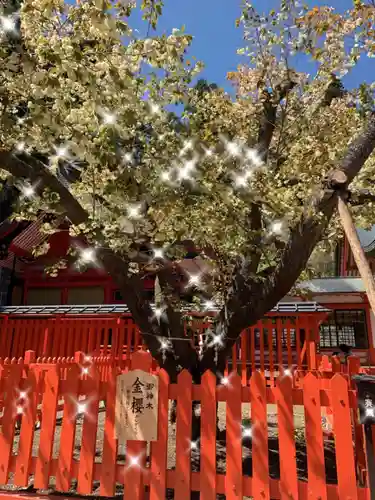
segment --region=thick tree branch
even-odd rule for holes
[[[170,293],[175,293],[174,282],[171,267],[164,267],[158,274],[159,282],[161,287],[165,309],[164,313],[167,317],[170,336],[174,338],[171,341],[172,345],[179,362],[183,368],[191,368],[198,365],[198,359],[196,351],[188,340],[190,340],[185,334],[184,324],[181,312],[176,310],[170,297]]]
[[[277,109],[280,103],[293,88],[295,87],[296,83],[290,79],[289,79],[276,87],[275,94],[271,94],[268,90],[264,91],[264,97],[263,114],[261,118],[258,135],[257,146],[259,152],[266,161],[276,124]]]
[[[130,261],[118,256],[113,250],[100,248],[97,256],[106,270],[114,279],[124,293],[125,299],[134,320],[141,330],[146,344],[161,366],[165,367],[172,378],[177,375],[175,359],[170,352],[164,360],[160,349],[160,343],[158,338],[161,334],[158,322],[151,308],[150,302],[143,297],[143,283],[137,275],[129,276],[128,272]],[[1,151],[0,156],[0,167],[10,173],[15,177],[28,179],[37,185],[40,190],[47,187],[59,195],[61,204],[65,211],[68,218],[73,224],[78,225],[88,220],[88,214],[67,188],[38,160],[32,157],[22,158],[17,157],[8,152]]]
[[[38,189],[42,190],[47,187],[59,195],[61,204],[67,213],[69,218],[73,224],[78,225],[86,221],[88,217],[87,213],[66,187],[49,171],[41,161],[31,156],[16,156],[9,152],[5,151],[0,151],[0,167],[14,176],[14,177],[28,179],[37,186]]]

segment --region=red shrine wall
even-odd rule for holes
[[[35,270],[23,273],[22,277],[23,281],[23,288],[21,291],[20,286],[14,288],[13,295],[12,305],[40,305],[75,304],[79,305],[88,304],[103,304],[124,303],[122,296],[111,277],[100,271],[92,270],[82,273],[77,273],[65,271],[60,274],[57,278],[49,278]],[[144,284],[145,294],[152,295],[154,287],[154,279],[145,279]]]
[[[46,254],[30,262],[24,260],[22,269],[17,275],[17,283],[13,289],[12,300],[12,305],[36,305],[95,304],[124,303],[123,299],[111,277],[101,269],[90,269],[85,272],[79,272],[73,268],[61,270],[56,278],[46,276],[45,267],[54,263],[59,259],[66,257],[69,247],[75,244],[79,247],[85,247],[85,243],[78,238],[71,238],[68,228],[63,228],[48,238],[49,248]],[[153,294],[154,284],[154,279],[144,279],[145,294]],[[24,257],[32,259],[32,255],[29,251]]]
[[[62,230],[49,238],[49,249],[47,253],[33,262],[25,264],[19,276],[23,284],[21,291],[19,286],[14,289],[12,305],[57,305],[74,304],[78,305],[91,304],[112,304],[125,302],[112,278],[104,271],[98,268],[89,270],[83,273],[78,271],[72,267],[68,269],[61,270],[56,278],[48,277],[45,272],[45,267],[54,263],[60,258],[64,258],[70,246],[85,247],[84,242],[77,240],[72,243],[68,230]],[[202,272],[207,266],[202,259],[187,258],[182,265],[186,273],[193,274]],[[145,295],[153,299],[154,289],[154,277],[143,279]],[[179,279],[183,280],[183,273]]]

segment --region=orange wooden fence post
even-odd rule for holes
[[[316,344],[319,339],[319,328],[317,323],[314,317],[308,317],[306,321],[306,348],[308,367],[309,370],[317,370],[316,353]]]
[[[255,342],[256,344],[256,338],[255,327],[251,327],[250,330],[250,349],[251,349],[250,353],[251,369],[251,373],[253,373],[256,368],[256,347]]]
[[[261,321],[260,324],[261,325],[260,330],[260,370],[263,375],[264,375],[265,368],[264,364],[265,364],[264,342],[264,337],[265,329],[263,321]]]
[[[106,397],[106,416],[104,430],[104,438],[100,486],[100,496],[110,497],[115,495],[116,473],[117,452],[118,444],[117,440],[115,437],[115,418],[116,396],[116,390],[117,370],[113,364],[110,368],[108,383],[108,387]]]
[[[47,489],[49,485],[49,478],[53,447],[56,421],[56,415],[59,392],[59,375],[57,365],[55,365],[47,371],[45,379],[45,391],[43,395],[42,412],[42,421],[40,435],[39,451],[36,466],[34,482],[35,489]]]
[[[340,499],[346,499],[357,500],[356,473],[353,447],[349,400],[348,393],[348,382],[341,374],[337,374],[331,379],[332,400],[332,404],[334,423],[334,433],[336,453],[337,472],[338,482],[338,495]]]
[[[82,365],[84,361],[85,357],[85,353],[81,351],[76,351],[74,354],[74,360],[76,364]]]
[[[237,358],[238,346],[237,341],[232,347],[232,372],[237,373],[237,363],[238,359]]]
[[[111,353],[111,354],[115,359],[117,357],[118,351],[119,333],[120,319],[118,316],[115,320],[115,324],[112,330]]]
[[[125,322],[124,318],[120,318],[119,323],[119,330],[118,351],[118,355],[120,363],[120,368],[123,369],[125,368],[124,348],[125,340]]]
[[[126,357],[124,365],[124,368],[130,368],[131,358],[132,353],[133,349],[132,328],[133,323],[128,320],[124,323],[125,334],[126,342],[125,347],[126,345]],[[134,350],[135,352],[135,347]]]
[[[192,379],[190,373],[185,370],[178,376],[177,422],[176,423],[176,454],[175,489],[175,497],[180,500],[190,500],[191,492],[191,450],[197,446],[197,443],[192,443]]]
[[[274,386],[275,373],[274,372],[274,362],[273,341],[273,332],[274,326],[271,319],[267,324],[268,334],[268,348],[269,364],[270,376],[271,386]]]
[[[35,351],[29,350],[25,352],[25,354],[24,361],[25,365],[30,365],[31,363],[35,363]]]
[[[347,360],[347,363],[349,376],[354,375],[359,373],[361,366],[361,360],[357,357],[353,356],[349,356]]]
[[[292,367],[293,363],[292,350],[291,333],[292,325],[290,320],[286,320],[285,328],[286,332],[287,350],[288,362],[288,366],[289,370]]]
[[[283,375],[284,371],[283,362],[282,341],[282,323],[281,319],[277,318],[276,321],[276,333],[277,353],[278,366],[279,374]]]
[[[20,404],[24,404],[24,414],[22,420],[22,425],[19,440],[19,447],[16,462],[16,469],[14,479],[14,485],[21,487],[26,487],[28,484],[31,466],[32,449],[35,425],[37,414],[37,390],[41,373],[35,370],[30,370],[24,386],[22,392],[25,393],[25,398],[20,401]],[[34,351],[28,351],[28,353],[35,355]]]
[[[260,372],[255,372],[252,377],[250,382],[251,394],[251,418],[253,426],[252,456],[253,468],[253,489],[252,496],[263,500],[270,500],[269,475],[268,441],[267,413],[266,384],[264,376]]]
[[[297,364],[298,370],[302,370],[301,348],[301,335],[302,323],[301,318],[297,315],[296,322],[296,348]]]
[[[216,421],[217,417],[216,400],[216,376],[211,372],[207,371],[202,377],[201,422],[201,460],[200,464],[201,469],[205,473],[200,475],[200,485],[201,497],[207,500],[216,500]]]
[[[18,389],[20,383],[22,367],[14,362],[10,366],[6,367],[8,372],[3,386],[3,390],[7,397],[6,403],[4,407],[4,412],[2,422],[2,428],[0,434],[0,484],[6,485],[8,481],[10,462],[12,452],[17,410]],[[2,381],[6,374],[5,366],[1,372]]]
[[[79,466],[77,492],[84,495],[91,494],[92,490],[96,445],[97,427],[99,407],[99,393],[100,381],[98,367],[94,364],[91,368],[91,372],[89,377],[87,377],[88,388],[86,396],[84,417],[82,433],[82,440]]]
[[[168,398],[169,382],[169,376],[165,370],[160,370],[158,374],[159,379],[158,422],[158,440],[151,443],[151,460],[150,495],[150,500],[164,500],[166,495],[166,480],[167,476],[166,472],[167,468],[168,442],[169,396]]]
[[[48,321],[44,329],[43,327],[42,346],[42,354],[45,355],[50,355],[51,353],[49,352],[50,338],[50,329]]]
[[[296,457],[296,449],[294,437],[293,403],[292,396],[292,378],[288,376],[278,377],[277,384],[278,391],[277,396],[278,428],[279,432],[280,477],[280,492],[282,500],[298,500],[298,483]]]
[[[307,454],[307,458],[308,480],[309,490],[314,496],[314,498],[321,498],[321,500],[327,500],[327,492],[325,476],[325,470],[324,447],[321,420],[320,389],[320,380],[312,373],[308,373],[303,380],[303,399],[306,431],[305,431]]]
[[[243,498],[242,473],[242,431],[241,392],[241,379],[238,374],[233,374],[230,380],[230,388],[226,388],[227,394],[226,423],[226,458],[227,462],[225,484],[225,494],[227,500],[239,500]]]
[[[68,370],[67,377],[66,390],[64,394],[64,403],[63,418],[60,441],[63,444],[60,448],[57,470],[56,481],[56,487],[57,491],[64,492],[69,491],[72,477],[72,467],[74,448],[76,424],[78,395],[80,380],[80,369],[77,364],[73,364]]]

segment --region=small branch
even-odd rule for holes
[[[250,230],[257,233],[252,243],[253,248],[250,255],[250,262],[246,272],[251,273],[256,273],[261,259],[261,255],[260,247],[262,235],[261,233],[262,229],[262,224],[261,207],[257,204],[252,204],[250,212]]]
[[[287,81],[277,86],[275,90],[276,98],[269,92],[265,90],[265,99],[263,109],[263,115],[260,124],[258,135],[258,149],[264,160],[266,160],[276,124],[276,118],[278,105],[295,86],[297,84],[289,79]]]
[[[363,205],[369,202],[375,202],[375,193],[373,193],[367,190],[362,190],[358,191],[350,192],[348,194],[348,202],[353,206],[358,206]]]

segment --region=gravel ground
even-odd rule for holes
[[[298,478],[303,481],[307,481],[307,463],[304,433],[304,418],[303,407],[294,407],[294,418],[297,458]],[[270,478],[279,478],[280,473],[279,468],[278,436],[277,423],[277,413],[275,405],[268,405],[267,410],[268,415],[269,455]],[[225,403],[219,403],[218,414],[218,424],[219,430],[217,438],[217,472],[224,475],[226,467],[225,422],[226,407]],[[325,445],[326,473],[328,483],[337,483],[335,456],[333,442],[326,440]],[[101,462],[101,458],[104,433],[105,409],[101,404],[98,422],[98,428],[96,448],[97,452],[95,462]],[[176,464],[176,452],[175,448],[176,426],[170,423],[169,428],[168,453],[168,469],[174,469]],[[244,441],[243,448],[243,474],[251,476],[252,466],[251,439]],[[57,416],[57,422],[53,450],[53,458],[57,458],[59,453],[62,416],[62,411]],[[79,417],[77,422],[74,459],[79,460],[82,429],[82,419]],[[199,471],[199,451],[192,450],[192,471]],[[37,456],[39,447],[40,431],[36,429],[33,446],[33,456]],[[250,404],[243,404],[243,421],[248,422],[251,417]],[[125,463],[126,448],[123,444],[118,451],[118,464]],[[13,453],[17,454],[20,433],[16,432],[14,443]],[[93,496],[98,495],[99,484],[95,483],[93,490]],[[5,489],[15,491],[11,479]],[[166,499],[174,499],[173,491],[167,491]],[[122,486],[118,484],[116,489],[119,496],[123,491]],[[225,495],[218,495],[216,500],[225,500]],[[76,485],[72,484],[70,493],[74,494]],[[54,478],[51,478],[51,491],[53,491]],[[32,491],[32,479],[31,477],[29,490]],[[199,495],[192,495],[192,499],[198,499]],[[248,496],[243,498],[246,500],[250,500]]]

